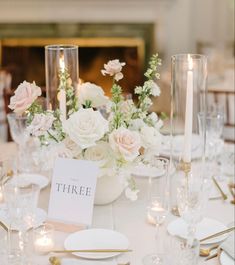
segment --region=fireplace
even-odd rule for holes
[[[30,82],[34,81],[43,88],[45,87],[44,46],[51,44],[71,44],[79,46],[79,77],[84,81],[92,82],[103,87],[108,96],[110,93],[110,88],[112,84],[112,80],[106,77],[102,76],[100,71],[108,60],[115,59],[126,62],[123,72],[125,78],[120,83],[124,90],[124,93],[133,93],[134,87],[143,83],[143,74],[152,46],[153,25],[149,24],[118,24],[62,24],[23,24],[19,25],[9,24],[4,26],[0,24],[0,32],[3,37],[0,41],[0,65],[12,73],[12,87],[14,90],[23,79]]]

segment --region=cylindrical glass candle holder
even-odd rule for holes
[[[66,119],[67,115],[71,113],[77,107],[76,92],[77,88],[79,79],[78,74],[78,46],[70,45],[50,45],[45,47],[45,59],[46,81],[47,103],[47,108],[52,110],[59,109],[61,115],[61,119]]]
[[[171,64],[172,68],[171,100],[171,163],[174,163],[177,170],[172,179],[173,181],[172,186],[173,188],[177,187],[177,178],[180,182],[182,176],[187,176],[192,169],[191,161],[196,158],[200,165],[200,171],[197,171],[195,175],[204,178],[205,143],[205,126],[203,126],[204,130],[203,132],[199,134],[198,121],[198,112],[206,114],[206,97],[207,63],[207,59],[204,55],[190,54],[180,54],[172,56]],[[172,195],[177,192],[171,191]],[[203,120],[205,121],[205,116]]]

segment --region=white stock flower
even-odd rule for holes
[[[163,126],[163,122],[158,116],[155,112],[152,112],[148,117],[151,121],[151,122],[155,128],[159,129]]]
[[[89,160],[98,162],[99,167],[110,167],[113,165],[114,157],[113,152],[110,146],[107,142],[101,141],[94,146],[87,148],[85,152],[84,157],[87,160]]]
[[[104,93],[103,89],[101,87],[89,82],[85,82],[80,85],[78,89],[78,100],[80,105],[86,105],[84,104],[88,101],[91,102],[90,108],[91,107],[92,107],[96,108],[107,104],[108,102],[108,97],[105,96]]]
[[[120,106],[120,110],[123,114],[125,119],[129,120],[130,119],[131,119],[133,113],[135,112],[136,108],[132,99],[128,99],[130,100],[126,100],[122,102],[121,102]]]
[[[146,80],[146,85],[150,87],[151,89],[151,93],[150,91],[151,95],[153,95],[155,97],[160,95],[161,93],[161,91],[158,85],[152,80],[148,80],[147,82]]]
[[[53,123],[55,119],[55,117],[50,113],[46,114],[40,113],[41,114],[36,113],[31,123],[28,127],[27,129],[30,134],[37,137],[43,135],[51,128]]]
[[[162,140],[162,136],[156,128],[145,125],[140,130],[140,137],[141,135],[142,144],[145,149],[148,149],[155,150],[158,154],[161,147]]]
[[[100,71],[105,77],[106,73],[107,75],[114,76],[114,78],[117,82],[118,81],[123,78],[123,74],[121,73],[122,69],[122,67],[127,63],[121,62],[117,59],[113,60],[109,60],[107,64],[104,64],[104,69]]]
[[[129,127],[130,129],[134,131],[139,131],[144,125],[145,127],[145,124],[143,120],[138,118],[139,119],[135,119],[131,120]]]
[[[35,82],[31,83],[25,81],[19,85],[15,91],[14,94],[15,95],[10,98],[10,104],[8,107],[16,112],[16,113],[21,114],[28,109],[37,98],[37,97],[41,96],[41,88],[37,86],[36,86]]]
[[[116,153],[122,157],[127,161],[133,161],[139,154],[139,150],[141,146],[139,133],[132,131],[129,130],[123,127],[120,127],[112,132],[109,136],[109,142],[111,147],[114,151]]]
[[[125,189],[125,193],[126,197],[132,201],[136,201],[138,197],[137,195],[139,192],[139,190],[132,190],[132,189],[128,187]]]
[[[97,141],[101,139],[108,130],[108,121],[103,118],[99,111],[94,111],[93,109],[89,108],[90,109],[85,109],[81,108],[76,112],[71,115],[68,120],[66,120],[63,124],[63,129],[74,142],[83,149],[93,146],[94,146]]]

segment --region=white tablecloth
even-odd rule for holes
[[[146,221],[146,199],[145,192],[141,189],[139,196],[139,200],[135,202],[128,201],[124,195],[111,205],[101,206],[95,206],[94,211],[92,227],[101,228],[114,229],[126,235],[130,242],[130,247],[134,252],[119,256],[115,262],[113,260],[106,264],[109,265],[130,261],[130,265],[142,265],[142,258],[149,253],[154,252],[156,243],[154,234],[155,230],[153,226],[149,225]],[[234,219],[234,206],[229,201],[223,202],[219,200],[209,201],[206,211],[206,217],[214,218],[225,224],[231,223]],[[9,156],[11,152],[15,150],[14,145],[6,144],[0,144],[0,160],[4,157]],[[47,210],[47,208],[49,193],[49,187],[41,192],[39,206]],[[64,240],[68,234],[66,233],[56,231],[56,249],[63,248],[63,244]],[[44,256],[34,256],[35,265],[49,265],[48,259],[50,255]],[[200,265],[219,265],[218,259],[216,258],[206,262],[205,263],[204,258],[200,258]],[[173,220],[175,216],[169,216],[168,221]],[[100,265],[93,260],[90,264],[95,265]],[[65,258],[72,257],[72,255],[66,255]]]

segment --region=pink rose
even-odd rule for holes
[[[53,123],[55,119],[52,113],[47,114],[39,113],[41,114],[36,113],[31,123],[28,128],[28,131],[34,136],[38,136],[36,137],[43,135],[50,129],[51,129]]]
[[[109,140],[111,148],[117,153],[123,157],[126,161],[133,161],[139,154],[139,150],[141,146],[141,142],[139,134],[137,132],[131,131],[123,127],[120,127],[112,132],[109,136]]]
[[[105,76],[107,74],[114,77],[115,80],[118,81],[123,78],[123,74],[121,73],[122,69],[122,67],[127,63],[121,62],[120,63],[118,59],[114,59],[116,60],[111,60],[106,64],[104,64],[104,68],[106,69],[101,70],[101,73]]]
[[[16,112],[16,113],[21,114],[28,109],[37,98],[39,96],[41,96],[41,88],[37,86],[36,86],[35,82],[31,83],[25,81],[19,85],[15,91],[15,95],[11,97],[10,101],[10,105],[8,107]]]

